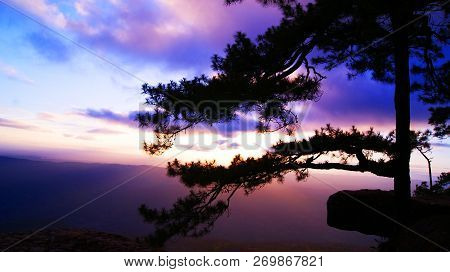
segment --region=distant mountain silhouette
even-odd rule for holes
[[[76,208],[116,185],[144,170],[147,166],[90,163],[41,161],[0,156],[0,232],[21,231],[29,231],[43,226]],[[66,226],[87,228],[134,236],[147,234],[152,228],[148,224],[144,224],[137,211],[137,207],[144,202],[159,206],[165,197],[173,200],[177,193],[183,192],[182,185],[165,175],[166,169],[155,167],[148,172],[69,217],[55,226]],[[160,186],[162,182],[165,186]],[[168,195],[172,193],[172,198]]]
[[[262,250],[271,247],[281,249],[296,248],[305,250],[311,248],[326,250],[367,250],[375,244],[374,237],[352,232],[337,230],[326,225],[326,199],[334,191],[320,184],[306,183],[301,184],[295,183],[283,184],[273,183],[250,197],[239,193],[234,196],[232,211],[219,219],[212,233],[197,240],[180,238],[170,242],[165,250],[252,250]],[[147,166],[137,166],[110,164],[41,161],[0,156],[0,233],[12,232],[17,235],[38,229],[57,219],[118,184],[142,171]],[[166,173],[167,169],[157,167],[66,218],[59,223],[52,226],[51,231],[60,229],[96,231],[111,234],[117,234],[130,237],[144,237],[154,233],[155,225],[145,223],[137,208],[144,203],[149,207],[157,208],[170,207],[178,198],[188,195],[189,189],[179,181],[178,177],[168,177]],[[379,187],[381,181],[374,177],[365,179],[364,187],[372,180],[372,186]],[[335,181],[336,176],[327,176]],[[261,229],[261,225],[267,226]]]

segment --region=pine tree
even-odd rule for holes
[[[322,91],[320,83],[325,77],[323,72],[345,64],[348,69],[350,78],[370,72],[373,80],[393,84],[395,91],[395,143],[388,152],[392,157],[395,194],[401,203],[406,203],[411,196],[410,187],[410,157],[417,135],[410,131],[410,97],[412,91],[419,91],[421,100],[432,105],[430,123],[436,126],[436,136],[448,136],[449,94],[449,65],[443,49],[449,43],[448,1],[438,0],[382,0],[378,1],[360,0],[318,0],[305,6],[293,0],[261,0],[262,5],[276,5],[283,11],[283,17],[279,25],[270,28],[254,42],[241,32],[235,36],[235,42],[227,46],[224,57],[215,54],[212,59],[212,68],[218,75],[211,77],[201,76],[197,78],[155,86],[143,85],[147,103],[156,110],[139,114],[138,119],[142,127],[153,127],[158,137],[157,142],[144,146],[150,154],[160,153],[171,147],[177,134],[200,123],[209,124],[229,122],[237,117],[236,112],[256,111],[259,115],[258,131],[267,132],[283,129],[290,134],[298,123],[296,116],[288,107],[289,103],[295,101],[318,100]],[[242,2],[238,0],[226,0],[228,4]]]

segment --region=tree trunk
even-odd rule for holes
[[[397,168],[394,179],[394,192],[400,206],[399,208],[406,208],[411,197],[410,167],[409,167],[411,151],[410,128],[410,78],[409,55],[408,28],[405,27],[393,34],[394,50],[395,74],[395,101],[396,123],[396,150]],[[394,31],[408,23],[410,18],[406,2],[401,1],[393,13],[392,20]]]

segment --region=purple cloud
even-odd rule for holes
[[[263,32],[270,26],[278,23],[281,17],[281,13],[276,7],[265,8],[254,1],[246,1],[240,5],[225,6],[224,1],[199,0],[193,1],[178,0],[156,1],[136,0],[132,2],[121,0],[98,1],[82,0],[75,1],[71,4],[39,0],[35,1],[27,0],[10,0],[11,4],[27,12],[49,26],[68,35],[76,41],[91,48],[95,51],[102,51],[105,56],[118,56],[121,61],[127,60],[135,65],[142,65],[155,62],[167,68],[195,69],[203,71],[210,66],[210,57],[215,53],[220,53],[227,43],[232,41],[234,33],[238,31],[247,32],[252,38]],[[66,48],[62,47],[47,37],[39,37],[43,33],[34,33],[31,38],[31,42],[38,52],[53,60],[63,59],[66,54]]]
[[[202,70],[209,67],[211,55],[221,51],[227,43],[232,41],[233,34],[237,31],[244,31],[254,37],[258,34],[264,32],[267,27],[277,23],[280,17],[280,12],[274,8],[264,8],[253,1],[247,1],[242,5],[227,7],[220,1],[201,0],[197,1],[174,0],[168,1],[148,1],[136,0],[131,6],[128,2],[116,1],[112,2],[108,5],[104,3],[100,4],[89,1],[80,1],[77,10],[80,16],[79,20],[71,22],[69,26],[78,36],[81,41],[92,47],[115,53],[139,63],[160,62],[170,68],[196,68]]]
[[[23,124],[19,122],[7,119],[1,118],[0,119],[0,127],[5,127],[18,129],[31,130],[39,130],[39,128],[35,126]]]
[[[386,84],[373,81],[365,75],[360,76],[353,80],[348,80],[346,76],[346,68],[340,67],[331,72],[327,73],[327,78],[323,85],[324,93],[319,101],[311,104],[311,109],[305,121],[315,123],[319,122],[324,124],[328,123],[347,126],[362,124],[371,124],[375,126],[378,124],[390,124],[394,127],[395,117],[394,94],[394,86],[390,84]],[[411,97],[411,117],[413,122],[426,123],[429,117],[428,106],[419,101],[417,93],[413,93]]]
[[[106,109],[94,110],[96,109],[85,109],[87,110],[82,110],[77,113],[79,114],[86,117],[104,120],[110,122],[121,124],[133,127],[137,127],[137,121],[135,121],[137,113],[136,111],[132,111],[127,114],[124,114],[116,113],[110,110]]]

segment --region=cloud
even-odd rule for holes
[[[204,151],[223,150],[227,150],[236,149],[242,146],[238,143],[230,142],[230,140],[216,140],[209,144],[200,142],[193,144],[184,144],[176,143],[175,145],[177,149],[184,150]]]
[[[50,121],[50,120],[54,120],[55,119],[55,115],[47,112],[38,112],[40,113],[36,113],[38,114],[36,115],[38,119]]]
[[[1,63],[0,61],[0,72],[8,78],[22,82],[30,85],[34,84],[34,81],[29,78],[21,73],[15,68],[9,65]]]
[[[450,148],[450,143],[440,142],[434,142],[430,144],[433,146],[439,147]]]
[[[346,76],[346,67],[339,67],[327,74],[327,78],[323,84],[324,93],[318,102],[310,104],[310,110],[305,119],[305,123],[320,123],[323,125],[330,123],[336,126],[348,126],[362,124],[372,124],[376,127],[378,125],[391,125],[394,129],[395,117],[394,92],[394,85],[377,82],[370,79],[369,76],[362,75],[353,80],[348,80]],[[428,106],[419,101],[417,92],[411,95],[411,116],[413,122],[417,122],[426,123],[429,116]]]
[[[139,66],[151,63],[158,63],[161,67],[181,69],[195,69],[204,71],[210,66],[210,57],[215,53],[220,53],[228,42],[232,41],[233,34],[238,31],[243,31],[249,33],[253,37],[265,31],[267,27],[278,23],[281,17],[281,12],[275,8],[265,8],[254,1],[246,1],[240,5],[225,6],[223,1],[199,0],[194,1],[176,0],[155,0],[151,1],[135,0],[131,5],[129,1],[117,0],[102,1],[78,0],[72,3],[58,2],[51,2],[44,0],[10,0],[12,4],[28,13],[33,15],[46,24],[61,29],[74,40],[106,56],[118,56],[120,61],[128,61]],[[50,48],[44,50],[48,43],[34,37],[39,47],[38,52],[48,57],[48,51],[56,51],[63,48]]]
[[[278,10],[271,8],[264,8],[252,1],[248,1],[241,5],[225,7],[222,1],[198,0],[199,1],[167,0],[146,1],[138,0],[129,5],[126,1],[115,1],[109,4],[86,1],[77,1],[76,8],[82,20],[71,22],[71,28],[78,34],[81,41],[97,48],[117,52],[126,57],[131,57],[135,61],[155,61],[164,63],[171,67],[180,68],[195,67],[203,69],[209,66],[209,60],[212,54],[222,51],[228,41],[230,42],[235,32],[241,30],[248,32],[253,36],[264,31],[269,26],[278,22],[279,18]]]
[[[82,140],[86,141],[95,140],[95,138],[89,135],[74,135],[66,133],[64,133],[63,136],[67,138],[78,139],[78,140]]]
[[[94,138],[90,136],[86,136],[80,135],[81,136],[76,136],[75,139],[90,141],[90,140],[94,140]]]
[[[39,130],[39,128],[35,126],[31,125],[27,125],[19,122],[7,119],[1,118],[0,119],[0,127],[5,127],[18,129],[31,130]]]
[[[219,134],[223,136],[228,138],[230,137],[234,137],[235,133],[242,132],[253,132],[257,131],[257,126],[258,122],[256,120],[245,118],[241,116],[241,117],[231,121],[222,123],[218,123],[211,126],[205,125],[202,127],[205,129]]]
[[[38,17],[45,23],[55,27],[62,28],[66,27],[68,21],[66,17],[56,4],[49,3],[45,0],[10,0],[9,3],[18,8],[23,9],[27,11],[33,15]]]
[[[123,134],[123,132],[110,129],[104,128],[98,128],[96,129],[92,129],[87,131],[87,133],[98,134]]]
[[[238,118],[229,122],[213,124],[212,126],[205,124],[199,124],[189,131],[191,131],[216,133],[228,138],[233,137],[235,133],[242,132],[249,132],[256,131],[257,121],[250,118]],[[112,111],[108,109],[95,109],[87,108],[89,109],[78,110],[77,114],[85,117],[102,120],[108,122],[124,125],[135,128],[139,127],[138,126],[138,122],[136,121],[136,117],[139,111],[131,111],[127,113],[117,113]],[[108,133],[105,129],[94,129],[91,133]]]
[[[86,1],[79,0],[74,3],[74,6],[76,10],[76,12],[82,16],[86,16],[89,15],[89,5],[88,5],[90,1]]]
[[[90,118],[98,119],[106,121],[129,126],[133,127],[137,127],[137,121],[135,121],[135,120],[137,113],[136,111],[132,111],[127,114],[116,113],[110,110],[106,109],[94,110],[96,109],[88,109],[84,110],[80,110],[77,114]]]
[[[240,147],[241,145],[239,143],[233,142],[232,143],[230,139],[221,139],[223,140],[218,140],[214,142],[219,146],[219,149],[226,150],[231,149],[235,149]]]

